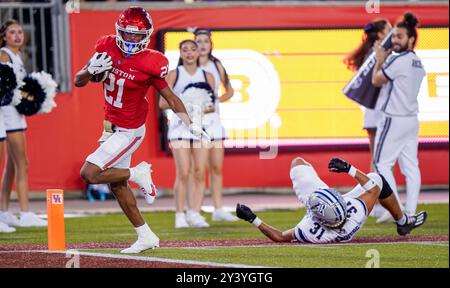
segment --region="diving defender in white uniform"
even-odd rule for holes
[[[356,233],[361,229],[377,200],[391,213],[397,223],[397,231],[399,235],[406,235],[424,223],[427,217],[427,212],[421,212],[414,216],[408,216],[401,211],[399,204],[389,185],[382,176],[375,173],[365,174],[340,158],[332,158],[328,165],[329,171],[337,173],[347,173],[359,183],[353,190],[342,196],[320,179],[312,166],[302,158],[295,158],[292,163],[290,174],[294,190],[298,198],[306,207],[307,213],[301,221],[293,228],[283,232],[265,223],[253,213],[251,209],[245,205],[237,204],[236,212],[238,217],[255,225],[262,233],[275,242],[331,243],[351,241]]]

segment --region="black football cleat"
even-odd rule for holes
[[[401,225],[397,224],[397,230],[398,234],[404,236],[408,234],[414,229],[424,224],[427,218],[427,212],[423,211],[420,212],[414,216],[412,216],[408,217],[408,221],[405,225]]]

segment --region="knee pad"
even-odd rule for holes
[[[388,198],[392,193],[393,195],[393,191],[389,184],[384,177],[380,174],[382,182],[383,188],[382,186],[381,192],[379,198],[380,199],[384,199]]]
[[[381,191],[384,185],[382,184],[384,184],[382,179],[378,173],[370,172],[372,173],[367,174],[368,177],[375,182],[380,189]]]

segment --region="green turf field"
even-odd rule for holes
[[[303,246],[296,244],[285,246],[207,247],[184,247],[168,248],[163,246],[159,249],[151,250],[138,255],[143,256],[164,258],[276,267],[365,267],[370,258],[367,253],[379,253],[379,267],[449,267],[449,252],[448,241],[440,242],[421,242],[414,243],[355,243],[340,245]],[[224,223],[210,222],[212,227],[200,229],[174,229],[174,212],[154,212],[143,215],[152,229],[160,237],[161,241],[226,239],[261,240],[266,239],[255,227],[243,221],[232,223]],[[110,214],[95,217],[66,219],[66,241],[69,243],[134,242],[136,238],[135,232],[124,215],[120,214]],[[429,215],[427,222],[421,227],[413,231],[412,235],[448,235],[449,227],[449,204],[432,204],[420,205],[418,209],[427,211]],[[47,228],[18,228],[17,233],[7,234],[0,234],[0,245],[37,244],[47,244]],[[261,212],[257,215],[266,222],[281,229],[288,229],[294,227],[304,214],[304,208],[293,211],[286,210]],[[394,224],[375,224],[374,218],[369,218],[363,229],[359,232],[355,238],[381,236],[398,237]],[[120,249],[94,250],[97,252],[118,253]],[[211,220],[209,213],[206,220]]]

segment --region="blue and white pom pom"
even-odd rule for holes
[[[204,82],[194,82],[196,83],[191,83],[187,85],[184,89],[180,98],[185,102],[202,107],[202,106],[215,103],[215,98],[214,91],[208,83]]]
[[[21,102],[20,101],[22,97],[19,88],[24,84],[20,78],[18,73],[10,63],[2,64],[0,62],[0,106],[12,105],[14,106]]]
[[[186,86],[180,96],[180,98],[183,102],[192,121],[199,124],[201,123],[204,113],[204,108],[215,104],[215,97],[214,92],[209,84],[205,82],[194,82],[196,83],[191,83]]]
[[[47,73],[42,71],[43,72],[34,72],[25,77],[23,81],[25,84],[19,89],[23,92],[27,93],[29,97],[22,97],[20,103],[16,105],[17,111],[22,114],[28,116],[34,115],[40,113],[47,113],[51,112],[56,105],[54,98],[56,94],[57,83],[53,80],[51,75]]]

